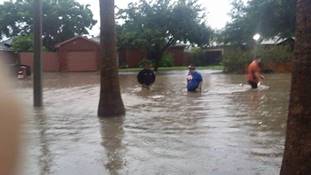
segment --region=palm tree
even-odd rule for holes
[[[103,117],[115,116],[124,115],[125,111],[123,103],[121,96],[120,89],[118,73],[118,69],[116,51],[116,36],[115,27],[114,0],[100,0],[101,31],[100,37],[101,53],[100,69],[101,82],[100,97],[98,109],[98,116]]]
[[[297,0],[296,34],[295,56],[292,77],[292,85],[291,89],[289,111],[287,125],[287,132],[285,150],[280,175],[311,175],[311,0]]]

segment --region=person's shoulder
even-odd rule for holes
[[[146,69],[146,72],[150,73],[154,73],[154,71],[150,69]]]
[[[254,61],[253,61],[249,64],[249,68],[257,68],[258,67],[258,63]]]

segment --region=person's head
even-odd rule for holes
[[[260,56],[257,56],[256,58],[255,56],[253,60],[257,62],[257,63],[261,63],[262,61]]]
[[[258,56],[254,58],[254,61],[259,65],[257,66],[262,67],[262,60],[260,56]]]
[[[143,64],[143,68],[146,69],[151,69],[152,67],[152,63],[149,61],[145,61]]]
[[[195,66],[192,64],[188,66],[188,70],[191,72],[195,71],[196,67],[195,69]]]

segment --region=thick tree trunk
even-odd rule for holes
[[[290,98],[289,112],[287,126],[287,133],[285,149],[283,161],[280,174],[283,175],[311,175],[311,0],[297,0],[297,17],[296,38],[295,55],[293,72],[292,77],[292,84]]]
[[[116,39],[114,11],[114,0],[100,0],[101,31],[100,37],[101,49],[101,61],[100,65],[101,69],[100,72],[101,78],[101,82],[100,97],[98,109],[98,116],[102,117],[119,116],[125,113],[123,102],[121,97],[119,81],[118,73],[118,69],[116,51]]]
[[[159,65],[161,61],[163,55],[167,50],[167,49],[175,43],[175,39],[173,38],[169,39],[169,40],[164,47],[149,51],[149,57],[154,60],[155,60],[154,71],[157,72],[160,65]]]

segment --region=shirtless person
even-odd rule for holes
[[[257,88],[259,83],[263,81],[264,77],[261,73],[260,62],[261,64],[261,59],[257,58],[256,58],[248,65],[247,74],[247,80],[248,84],[250,84],[253,89],[255,89]]]

